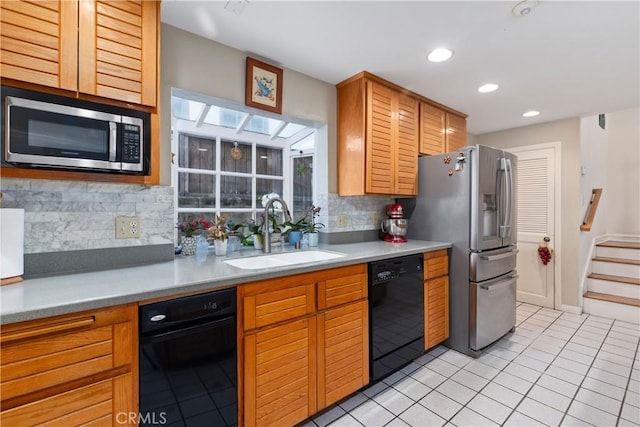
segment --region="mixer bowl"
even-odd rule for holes
[[[408,227],[408,219],[384,219],[381,224],[381,230],[388,235],[385,236],[385,241],[394,242],[405,242],[407,241],[405,237]]]

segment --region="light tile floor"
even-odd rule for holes
[[[522,303],[518,303],[516,330],[489,347],[477,360],[441,346],[435,348],[403,369],[303,423],[302,427],[327,426],[496,426],[640,426],[640,329],[638,325],[589,315],[576,315]]]

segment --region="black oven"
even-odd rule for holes
[[[237,426],[237,367],[236,344],[236,292],[234,288],[210,293],[185,297],[141,306],[139,313],[139,417],[140,425],[158,425],[192,427],[200,426],[215,427]]]
[[[395,258],[369,263],[370,375],[371,382],[376,381],[399,369],[424,353],[424,289],[423,254]]]
[[[110,106],[73,98],[69,98],[27,90],[2,86],[2,124],[3,164],[8,165],[71,169],[114,172],[128,174],[149,175],[150,131],[150,114],[146,112]]]

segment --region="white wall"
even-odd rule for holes
[[[563,305],[579,306],[579,273],[578,269],[579,227],[582,220],[579,206],[580,190],[580,120],[576,118],[567,119],[479,135],[476,139],[477,143],[500,148],[508,148],[560,141],[561,145],[562,162],[561,166],[562,170],[561,178],[562,184],[562,213],[561,218],[562,230],[557,230],[556,235],[560,234],[562,239],[562,253],[556,252],[556,257],[561,266],[561,292]]]
[[[583,220],[588,208],[593,188],[602,188],[603,190],[599,205],[590,231],[580,231],[578,271],[580,272],[581,287],[584,291],[584,282],[586,274],[590,271],[590,257],[594,239],[605,234],[607,227],[607,209],[610,190],[607,184],[609,131],[609,125],[602,129],[599,125],[598,115],[585,117],[580,120],[581,172],[580,181],[580,211]]]
[[[245,69],[246,53],[179,29],[162,23],[161,73],[161,184],[170,184],[171,170],[171,132],[170,89],[175,87],[244,104],[245,96]],[[326,166],[328,177],[328,191],[335,192],[337,188],[336,179],[336,116],[337,94],[335,86],[289,69],[285,68],[283,76],[283,115],[296,117],[327,124],[328,147],[318,147],[326,151],[326,156],[322,156],[327,162]]]
[[[607,224],[606,228],[607,234],[640,235],[640,108],[635,108],[606,114],[606,119],[609,139],[607,167],[607,185],[605,190],[608,194],[606,209]]]

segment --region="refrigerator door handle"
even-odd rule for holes
[[[491,285],[478,285],[478,287],[484,291],[497,291],[504,288],[507,288],[512,285],[510,284],[519,277],[517,274],[508,277],[508,279],[510,279],[505,282],[498,283]]]
[[[507,173],[506,179],[508,186],[506,193],[507,199],[506,204],[507,212],[505,221],[505,225],[507,228],[507,237],[509,236],[512,228],[512,219],[514,197],[514,191],[513,172],[511,163],[511,159],[506,159]]]
[[[516,249],[509,251],[502,254],[490,256],[488,255],[480,256],[481,259],[489,261],[493,261],[508,258],[513,256],[514,252],[517,254],[520,251]]]
[[[501,238],[507,238],[510,234],[512,211],[512,203],[513,197],[512,193],[513,189],[511,162],[506,158],[502,158],[500,162],[501,163],[500,168],[503,172],[502,177],[504,184],[501,189],[502,190],[501,199],[503,202],[502,210],[503,208],[502,216],[503,222],[499,227],[499,234]]]

